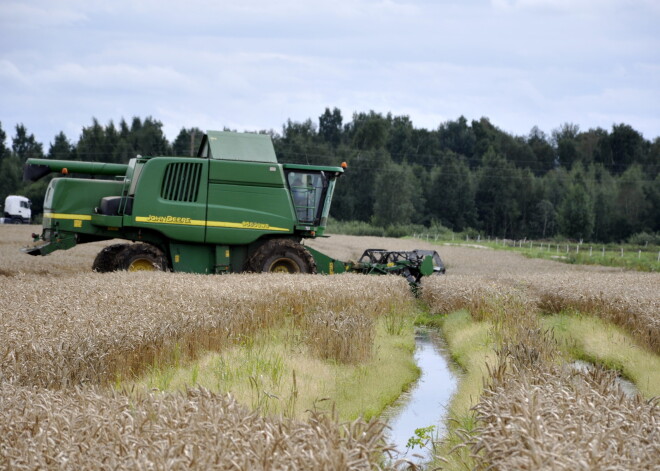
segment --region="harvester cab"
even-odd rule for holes
[[[56,250],[69,249],[81,243],[122,238],[126,242],[108,246],[94,259],[93,270],[100,271],[156,269],[200,273],[219,273],[253,271],[304,273],[338,273],[346,271],[377,273],[398,273],[419,282],[418,272],[424,275],[434,273],[427,266],[434,263],[434,256],[391,256],[384,270],[379,269],[380,261],[366,261],[355,264],[335,260],[302,244],[302,239],[324,236],[335,185],[345,167],[282,164],[277,161],[270,135],[209,131],[204,137],[196,157],[137,157],[124,164],[36,159],[29,159],[24,170],[25,178],[33,181],[51,172],[60,172],[62,177],[51,179],[44,201],[43,233],[35,236],[35,245],[23,250],[30,255],[46,255]],[[388,264],[402,265],[399,273]]]

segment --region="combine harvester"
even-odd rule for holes
[[[42,234],[32,234],[36,245],[22,250],[31,255],[47,255],[57,250],[67,250],[81,243],[117,239],[135,242],[111,245],[100,251],[93,264],[93,270],[103,272],[122,270],[167,270],[197,273],[274,272],[329,274],[347,272],[404,275],[411,284],[417,285],[423,276],[445,272],[437,252],[419,250],[403,252],[370,249],[356,262],[339,261],[301,244],[303,239],[323,236],[336,182],[346,168],[345,162],[339,167],[286,164],[278,164],[270,135],[207,131],[196,157],[138,157],[125,164],[29,159],[24,170],[24,179],[34,181],[52,172],[60,172],[62,177],[52,179],[45,195]],[[70,173],[94,178],[71,178]]]

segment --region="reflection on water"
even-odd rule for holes
[[[406,445],[409,439],[414,436],[416,429],[431,426],[436,426],[434,436],[442,437],[445,432],[444,417],[448,403],[456,388],[457,379],[455,374],[450,368],[446,348],[444,342],[437,332],[429,331],[418,331],[416,335],[416,343],[415,360],[421,371],[420,379],[389,408],[381,416],[390,425],[389,441],[395,445],[400,454],[392,459],[406,458],[417,463],[422,463],[430,458],[430,450],[420,450],[418,446],[413,450],[407,450]],[[421,455],[421,457],[416,457],[412,454]]]

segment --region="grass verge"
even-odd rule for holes
[[[629,333],[618,327],[599,318],[572,313],[564,312],[559,314],[542,317],[542,325],[546,328],[551,328],[563,351],[573,358],[601,365],[617,372],[634,383],[645,398],[660,396],[660,356],[640,346]]]
[[[386,315],[377,322],[373,351],[370,360],[356,364],[348,364],[316,358],[310,355],[300,332],[291,325],[260,332],[243,343],[220,352],[206,353],[193,363],[151,367],[147,373],[134,382],[114,386],[136,391],[153,390],[174,391],[200,385],[214,392],[230,393],[241,403],[264,414],[301,418],[307,410],[335,408],[341,420],[353,420],[361,416],[368,419],[379,415],[386,406],[394,401],[420,374],[413,357],[415,345],[411,318],[397,323],[397,329],[392,329],[392,319]]]

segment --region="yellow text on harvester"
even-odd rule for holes
[[[174,224],[200,226],[243,229],[250,229],[288,232],[290,229],[271,226],[269,224],[246,221],[243,221],[239,223],[233,222],[195,220],[183,217],[167,216],[160,216],[151,215],[147,216],[139,216],[135,217],[135,222],[140,222],[160,224]]]

